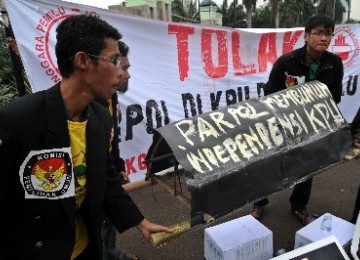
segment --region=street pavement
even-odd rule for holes
[[[321,215],[328,212],[336,216],[349,221],[351,217],[358,188],[360,184],[360,160],[352,160],[336,166],[319,174],[314,177],[312,192],[308,209],[311,214],[316,214]],[[216,225],[248,214],[252,205],[245,205],[245,206],[221,218],[210,224],[197,226],[193,228],[189,231],[170,241],[165,248],[156,248],[149,242],[144,239],[135,227],[117,236],[117,245],[120,250],[125,253],[134,253],[142,259],[149,260],[191,260],[204,259],[204,229],[210,226]],[[159,184],[155,184],[130,192],[131,196],[146,217],[153,222],[169,226],[176,224],[184,220],[190,220],[190,208],[184,203],[171,194]],[[291,214],[288,200],[291,193],[291,189],[287,189],[268,196],[270,202],[267,207],[261,222],[273,232],[274,246],[274,252],[282,247],[287,251],[291,251],[294,246],[295,234],[302,226],[295,217]],[[182,187],[184,196],[189,197],[186,185],[182,178]],[[166,178],[169,184],[174,183],[171,175],[167,174]]]

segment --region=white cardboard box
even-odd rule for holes
[[[354,235],[351,244],[351,254],[354,260],[359,260],[358,251],[360,251],[360,213],[358,213],[357,221],[356,222]]]
[[[204,234],[204,255],[207,260],[264,260],[269,260],[273,255],[273,232],[267,228],[253,217],[249,215],[230,221],[205,229]]]
[[[295,237],[295,243],[294,247],[295,249],[299,247],[303,246],[322,239],[332,235],[335,235],[341,246],[346,247],[351,240],[354,234],[355,225],[342,219],[332,215],[332,230],[329,232],[321,230],[321,225],[323,218],[325,214],[324,214],[311,223],[296,232]]]
[[[341,259],[346,260],[351,260],[347,255],[342,247],[334,235],[331,235],[327,237],[317,241],[298,248],[294,250],[273,258],[270,260],[290,260],[288,259],[297,260],[311,259],[332,260],[337,260]]]

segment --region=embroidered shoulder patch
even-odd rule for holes
[[[31,151],[25,159],[20,168],[19,177],[20,177],[20,181],[25,191],[25,198],[30,199],[61,199],[75,196],[75,190],[73,169],[72,164],[70,147],[68,148],[58,148],[46,150]]]

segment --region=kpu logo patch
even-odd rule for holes
[[[296,76],[290,75],[286,72],[284,73],[285,75],[285,85],[287,88],[295,86],[301,84],[305,82],[305,76]]]
[[[34,199],[59,199],[76,196],[75,195],[74,174],[73,173],[70,148],[60,148],[48,150],[31,151],[24,161],[20,168],[20,181],[22,184],[25,191],[25,198]]]

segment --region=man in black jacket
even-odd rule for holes
[[[120,59],[121,61],[121,66],[124,72],[121,83],[118,88],[116,93],[114,93],[110,99],[106,100],[97,99],[95,100],[104,106],[107,107],[113,120],[114,137],[113,138],[111,148],[111,154],[113,155],[116,168],[120,176],[123,185],[129,182],[129,179],[127,175],[125,166],[125,162],[122,157],[121,159],[119,147],[120,137],[120,125],[119,127],[120,119],[120,115],[118,107],[119,103],[118,102],[118,93],[123,94],[128,90],[128,86],[130,77],[129,69],[130,67],[129,58],[128,60],[129,47],[122,41],[118,42],[119,51],[121,55]]]
[[[105,214],[120,232],[132,227],[136,226],[145,238],[149,240],[151,233],[160,231],[171,232],[168,228],[149,222],[141,213],[129,196],[123,189],[110,152],[112,122],[107,109],[92,101],[96,98],[109,99],[121,85],[123,73],[117,41],[122,37],[116,29],[97,17],[84,15],[78,15],[67,18],[60,23],[56,30],[57,41],[55,51],[62,81],[49,89],[20,98],[0,108],[0,248],[0,259],[8,260],[32,259],[36,260],[91,259],[103,259],[103,246],[102,227]]]
[[[340,103],[342,91],[343,67],[342,60],[336,55],[327,51],[332,38],[335,26],[333,19],[323,14],[319,14],[310,18],[307,22],[305,28],[305,45],[301,48],[297,49],[282,56],[276,61],[269,76],[269,80],[266,84],[264,90],[264,94],[268,95],[276,92],[308,81],[317,80],[327,85],[336,103]],[[307,206],[311,192],[312,178],[296,185],[289,200],[291,204],[291,211],[299,220],[304,226],[313,220],[307,211]],[[258,219],[262,216],[265,205],[269,203],[267,197],[255,203],[254,204],[250,214]]]
[[[113,155],[116,169],[119,174],[122,184],[130,182],[126,173],[125,164],[124,160],[120,156],[119,144],[120,138],[120,130],[119,123],[120,115],[118,109],[118,93],[123,94],[128,90],[128,86],[130,77],[129,69],[130,67],[129,58],[128,60],[129,47],[122,41],[118,41],[118,45],[120,54],[121,66],[124,72],[121,83],[118,88],[116,93],[112,95],[111,99],[107,100],[96,99],[98,100],[95,100],[107,108],[108,108],[113,121],[114,137],[111,144],[111,154]],[[104,250],[108,260],[113,260],[134,259],[138,259],[138,257],[131,253],[124,254],[120,252],[117,248],[116,243],[116,235],[117,233],[115,228],[109,220],[106,220],[103,225],[104,243]]]
[[[359,159],[360,157],[360,109],[359,109],[351,125],[352,134],[353,138],[353,144],[354,146],[353,151],[353,155],[348,159],[354,159],[352,158]],[[358,217],[360,209],[360,188],[359,186],[356,199],[354,207],[353,214],[350,222],[356,224]]]

